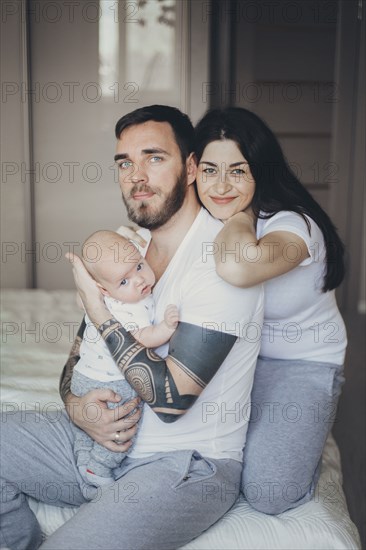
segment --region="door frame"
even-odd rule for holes
[[[360,285],[362,264],[365,260],[364,244],[360,234],[364,225],[365,208],[364,197],[365,171],[365,98],[366,94],[365,83],[365,16],[366,6],[364,0],[339,0],[336,53],[335,80],[339,99],[334,106],[331,159],[338,167],[338,180],[331,189],[330,200],[330,215],[338,230],[346,248],[346,264],[347,270],[345,280],[337,292],[338,302],[343,312],[355,312],[360,309]]]

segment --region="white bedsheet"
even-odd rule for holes
[[[1,362],[1,383],[0,396],[3,410],[13,410],[37,408],[46,412],[62,405],[58,392],[58,380],[76,331],[82,316],[75,303],[75,293],[71,291],[7,290],[2,292],[1,327],[2,331]],[[185,546],[184,550],[234,550],[259,549],[263,550],[288,549],[361,549],[358,532],[348,513],[343,491],[339,451],[333,438],[329,437],[323,455],[322,471],[315,497],[312,501],[296,509],[277,516],[267,516],[252,509],[242,497],[222,519],[199,537]],[[46,536],[50,534],[78,510],[72,509],[62,509],[31,500],[30,504],[36,515]]]

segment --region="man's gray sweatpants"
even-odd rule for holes
[[[233,505],[238,497],[240,486],[241,463],[228,459],[215,460],[203,458],[200,454],[192,450],[158,453],[146,459],[125,458],[120,468],[120,477],[115,483],[101,487],[93,487],[84,482],[76,466],[73,449],[73,432],[66,411],[31,412],[3,413],[1,427],[1,525],[0,547],[7,547],[13,550],[35,550],[41,544],[42,538],[39,525],[24,495],[30,495],[39,500],[61,507],[80,506],[78,512],[42,545],[42,549],[64,550],[99,549],[107,550],[176,549],[198,536],[226,513]]]

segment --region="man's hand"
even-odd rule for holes
[[[89,392],[82,397],[77,397],[70,393],[66,396],[65,403],[66,409],[71,419],[76,425],[87,433],[91,438],[111,451],[118,452],[126,452],[131,445],[131,440],[137,432],[137,423],[141,416],[141,408],[138,408],[141,398],[137,397],[113,409],[109,409],[107,405],[108,402],[118,403],[122,397],[109,389],[97,389]]]
[[[147,241],[140,236],[132,227],[124,226],[120,226],[117,230],[116,232],[134,243],[135,243],[143,248],[145,248],[147,244]]]
[[[104,302],[102,293],[100,291],[95,280],[91,277],[80,258],[76,254],[68,253],[65,256],[70,262],[72,266],[73,274],[76,287],[84,307],[92,322],[99,325],[112,317]]]
[[[169,304],[166,309],[164,315],[164,321],[166,325],[167,325],[169,329],[174,330],[177,328],[179,320],[179,313],[178,309],[175,305],[171,304]]]
[[[85,310],[84,305],[78,292],[76,294],[76,303],[79,309],[85,313]]]

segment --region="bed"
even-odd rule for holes
[[[1,316],[2,341],[1,360],[1,389],[0,396],[3,410],[34,409],[46,411],[62,406],[58,391],[58,380],[82,315],[75,302],[75,291],[3,290],[1,296],[2,311]],[[339,450],[331,435],[324,450],[321,475],[315,496],[311,502],[278,516],[267,516],[256,511],[241,497],[234,506],[223,518],[195,540],[184,546],[184,550],[285,549],[361,549],[358,531],[349,516],[343,491]],[[35,513],[46,538],[78,510],[50,506],[29,499],[31,507]]]

